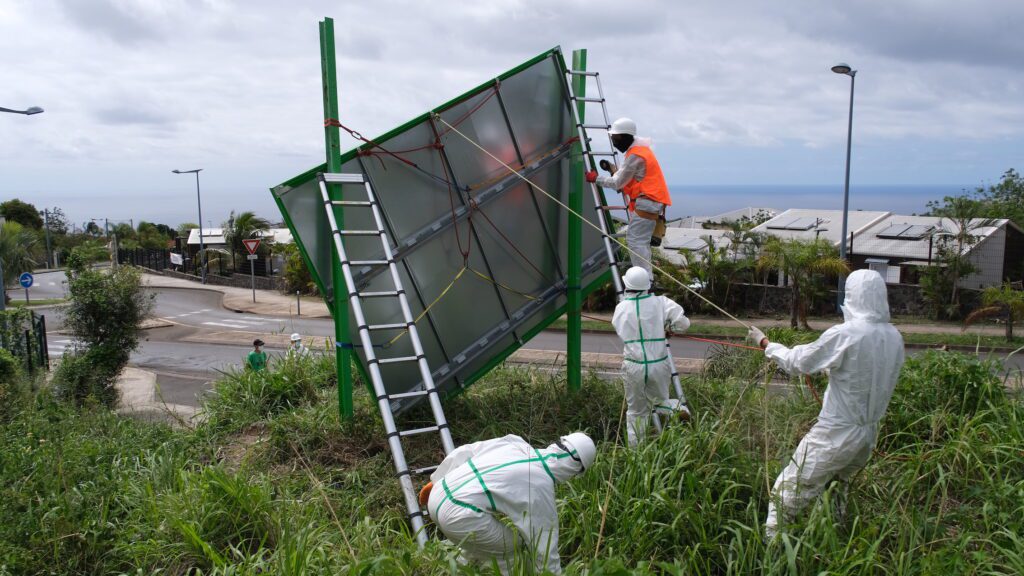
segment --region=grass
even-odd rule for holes
[[[1024,345],[1024,336],[1016,336],[1009,343],[1004,336],[1000,336],[967,332],[963,333],[926,333],[901,331],[905,344],[929,346],[956,346],[977,347],[983,350],[1013,350]],[[746,338],[746,329],[741,326],[725,326],[718,324],[703,323],[699,320],[693,320],[688,335],[736,339]],[[582,330],[589,331],[614,333],[614,328],[607,322],[583,319]],[[567,322],[563,317],[550,324],[549,329],[566,330]],[[813,334],[816,339],[823,331],[811,330],[802,332]]]
[[[772,481],[818,411],[810,395],[767,393],[763,361],[756,352],[728,349],[711,362],[707,374],[683,382],[696,417],[690,426],[676,426],[632,452],[620,446],[622,393],[618,384],[588,377],[581,393],[566,393],[564,378],[502,367],[445,406],[458,443],[515,433],[540,446],[573,429],[587,429],[598,441],[599,459],[585,475],[559,487],[562,559],[567,574],[1024,574],[1024,409],[1019,398],[1007,396],[996,364],[954,352],[927,352],[908,361],[881,433],[877,454],[851,484],[849,513],[842,520],[833,514],[833,492],[789,526],[781,541],[764,543],[760,529]],[[312,358],[274,364],[267,373],[228,373],[217,383],[219,398],[207,403],[208,423],[189,431],[122,418],[95,406],[78,411],[53,400],[48,393],[21,394],[0,427],[0,574],[491,574],[491,569],[458,566],[453,547],[436,539],[419,551],[407,528],[376,408],[362,387],[357,388],[356,419],[338,422],[329,359]],[[431,438],[421,437],[407,448],[415,463],[435,461],[441,454]],[[419,408],[401,417],[407,427],[427,419],[428,413]],[[795,343],[809,335],[780,329],[772,337]]]
[[[14,299],[6,305],[13,307],[27,307],[44,306],[62,304],[67,302],[67,299],[61,298],[53,298],[51,299],[32,299],[28,304],[22,299]]]

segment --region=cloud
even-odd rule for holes
[[[844,161],[850,78],[830,73],[829,66],[845,59],[857,68],[854,120],[855,157],[866,158],[856,174],[882,182],[909,180],[936,166],[968,183],[990,175],[992,163],[1014,157],[1012,145],[1024,138],[1024,35],[1018,33],[1024,5],[993,0],[966,3],[949,0],[854,0],[838,4],[801,0],[786,3],[659,0],[626,5],[608,0],[459,2],[455,0],[285,3],[273,0],[0,0],[1,106],[43,106],[47,113],[32,117],[0,116],[0,194],[88,194],[103,190],[152,190],[152,175],[183,165],[205,166],[212,197],[249,191],[238,203],[258,196],[267,210],[275,210],[261,191],[321,161],[323,142],[317,21],[326,14],[335,17],[341,117],[364,134],[378,135],[553,46],[589,48],[589,69],[600,71],[610,115],[632,117],[679,164],[665,168],[678,177],[732,183],[736,178],[805,181],[827,175]],[[51,169],[55,162],[79,177],[69,178]]]

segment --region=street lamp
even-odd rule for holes
[[[203,169],[183,170],[176,169],[171,171],[176,174],[195,174],[196,179],[197,199],[199,222],[199,229],[200,253],[201,283],[206,285],[206,258],[205,247],[203,237],[200,190],[199,181],[199,172]]]
[[[42,108],[34,106],[24,110],[17,110],[0,107],[0,112],[5,112],[19,114],[27,115],[31,115],[38,114],[44,112]]]
[[[840,249],[840,258],[845,261],[847,256],[848,213],[849,197],[850,166],[851,156],[853,105],[855,77],[857,71],[852,69],[848,64],[840,63],[830,68],[834,73],[848,75],[851,79],[848,124],[848,132],[846,162],[842,227]],[[837,308],[843,304],[845,297],[845,286],[844,279],[840,278],[838,283],[837,300]]]

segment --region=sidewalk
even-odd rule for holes
[[[1005,329],[1000,326],[987,326],[975,325],[970,327],[964,332],[959,324],[926,322],[901,322],[897,318],[891,323],[903,333],[936,334],[977,334],[997,336],[1005,335]],[[737,316],[742,320],[763,329],[771,327],[790,327],[790,318],[770,318]],[[687,317],[695,324],[699,325],[743,328],[729,318],[695,315]],[[808,323],[813,330],[823,331],[842,322],[838,316],[834,319],[809,319]],[[594,318],[599,318],[610,322],[613,314],[602,312],[586,312],[585,314]]]
[[[265,315],[289,316],[296,314],[296,297],[269,290],[256,290],[257,303],[252,302],[252,289],[196,283],[188,280],[143,273],[143,285],[153,288],[163,288],[205,290],[222,293],[222,306],[230,310]],[[301,316],[308,318],[329,318],[330,314],[326,305],[319,297],[303,297],[301,303]]]
[[[118,413],[155,421],[165,421],[183,426],[188,426],[194,424],[198,411],[195,407],[177,404],[166,403],[160,397],[156,374],[146,370],[129,366],[122,371],[115,385],[120,394]]]

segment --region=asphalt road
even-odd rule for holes
[[[333,336],[333,324],[330,319],[263,316],[226,310],[221,305],[221,293],[199,289],[160,288],[152,290],[156,294],[154,315],[174,325],[147,330],[141,346],[132,356],[132,364],[156,372],[165,401],[195,406],[197,397],[209,389],[208,382],[216,377],[219,372],[239,366],[251,348],[234,342],[225,344],[189,342],[186,338],[213,332],[230,332],[272,334],[288,334],[296,331],[306,336]],[[621,343],[614,333],[587,333],[582,336],[584,352],[621,354]],[[704,358],[711,344],[676,337],[671,341],[673,355],[678,358]],[[542,332],[526,344],[525,348],[545,350],[565,350],[565,335],[561,332]],[[39,292],[60,295],[62,272],[37,275],[43,279]],[[54,334],[49,338],[51,356],[57,356],[72,342],[66,337]],[[51,309],[45,312],[49,330],[54,333],[62,327],[59,312]],[[1008,365],[1024,371],[1024,354],[1009,359]],[[917,353],[920,349],[909,349],[909,354]],[[272,355],[281,350],[268,349]]]

